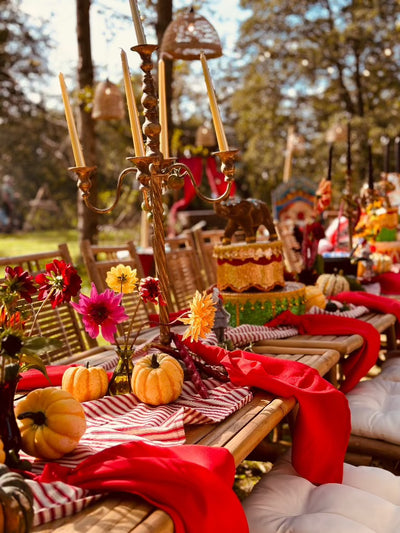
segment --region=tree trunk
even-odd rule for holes
[[[81,91],[86,87],[93,87],[94,81],[90,34],[90,10],[91,0],[77,0],[77,29],[78,51],[79,58],[78,67],[78,77],[79,87]],[[91,116],[84,108],[84,103],[80,103],[79,124],[79,128],[85,160],[87,166],[95,166],[96,160],[96,142],[94,125],[94,121]],[[79,243],[86,239],[95,244],[98,241],[97,214],[87,208],[81,198],[80,190],[78,191],[77,208]],[[97,201],[97,180],[95,176],[90,197],[91,203],[96,205]]]

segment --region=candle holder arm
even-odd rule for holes
[[[208,197],[202,193],[196,181],[190,168],[183,163],[179,162],[175,162],[168,168],[166,172],[170,177],[169,179],[174,182],[181,180],[181,184],[183,187],[183,180],[186,174],[188,175],[195,190],[197,196],[204,201],[213,204],[220,202],[229,197],[234,181],[234,175],[235,169],[234,164],[238,150],[232,148],[232,150],[217,152],[214,154],[219,156],[222,162],[221,166],[221,170],[225,177],[225,182],[227,183],[227,187],[223,194],[216,198]]]
[[[93,176],[97,167],[72,167],[68,169],[71,170],[77,174],[77,184],[82,194],[82,198],[86,206],[92,211],[99,214],[106,214],[112,212],[118,204],[122,192],[122,188],[125,177],[131,172],[136,172],[136,168],[130,167],[126,168],[119,174],[117,182],[116,194],[114,202],[109,207],[103,208],[99,208],[90,203],[90,193],[93,182]]]

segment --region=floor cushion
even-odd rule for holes
[[[385,470],[374,467],[344,465],[344,479],[343,484],[330,483],[318,486],[311,483],[297,474],[292,467],[289,455],[285,454],[261,480],[242,503],[248,520],[250,533],[400,533],[400,478]]]
[[[395,444],[400,444],[400,381],[394,381],[381,375],[371,380],[361,382],[350,392],[346,395],[348,400],[351,413],[352,434],[364,437],[383,440]]]
[[[394,381],[400,381],[400,356],[395,358],[386,360],[382,365],[381,373],[377,377]]]

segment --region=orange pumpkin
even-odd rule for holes
[[[308,312],[314,305],[324,310],[326,305],[327,300],[324,294],[320,288],[314,285],[310,285],[305,287],[305,311]]]
[[[77,401],[82,402],[102,398],[107,393],[108,385],[108,378],[107,373],[102,367],[90,367],[79,366],[68,368],[64,373],[62,379],[62,389],[70,392]]]
[[[82,405],[67,391],[52,387],[33,390],[16,404],[15,411],[22,441],[22,450],[31,456],[48,460],[60,458],[75,449],[86,429],[86,419]]]
[[[152,405],[160,405],[170,403],[176,400],[182,392],[184,373],[180,363],[173,357],[164,353],[154,353],[146,356],[136,362],[133,370],[131,382],[132,386],[132,392],[143,402]]]

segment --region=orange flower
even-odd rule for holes
[[[181,318],[182,323],[189,325],[183,336],[183,340],[190,337],[192,341],[198,341],[199,337],[206,337],[211,331],[214,324],[214,321],[216,309],[212,298],[212,294],[201,293],[197,291],[190,305],[190,310],[188,318]]]

